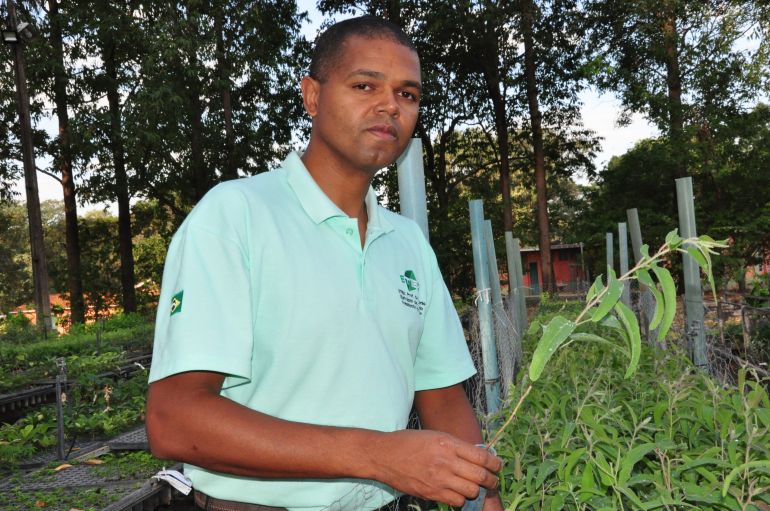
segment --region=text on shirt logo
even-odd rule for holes
[[[421,316],[425,307],[425,302],[419,299],[419,295],[415,293],[419,288],[419,283],[413,271],[411,270],[406,270],[403,275],[400,275],[400,279],[406,288],[406,292],[403,288],[398,290],[401,301],[404,306],[416,310]]]

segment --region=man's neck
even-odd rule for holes
[[[329,158],[325,158],[313,151],[312,144],[301,158],[309,173],[329,199],[351,218],[366,219],[365,198],[370,186],[373,175],[361,169],[346,168]]]

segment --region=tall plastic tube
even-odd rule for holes
[[[683,254],[685,290],[685,299],[686,335],[691,351],[692,360],[695,365],[702,368],[707,367],[706,346],[704,327],[704,309],[699,267],[696,261],[688,254]],[[697,237],[694,204],[694,198],[691,177],[675,179],[676,184],[680,234],[684,238]]]
[[[627,273],[629,269],[627,224],[621,221],[618,226],[619,257],[620,271],[620,275],[623,275]],[[626,281],[623,285],[623,289],[621,299],[624,304],[630,308],[631,306],[630,282]]]
[[[484,233],[483,200],[471,200],[469,203],[471,226],[472,247],[476,288],[477,292],[475,302],[478,309],[481,347],[484,376],[484,386],[488,414],[493,414],[499,411],[501,395],[500,390],[500,381],[492,318],[491,289],[489,279],[489,269]]]
[[[518,238],[513,238],[513,234],[508,230],[505,234],[506,251],[509,277],[509,293],[512,304],[511,307],[512,312],[511,316],[515,318],[515,322],[518,338],[522,339],[527,326],[528,319],[526,305],[526,292],[523,281],[523,274],[520,249],[520,242]]]
[[[413,220],[419,225],[427,239],[429,239],[425,181],[423,164],[422,141],[418,138],[412,138],[404,152],[397,161],[397,167],[400,207],[401,214]]]
[[[632,245],[633,254],[635,263],[639,262],[642,256],[641,249],[643,241],[637,208],[627,209],[627,218]],[[653,342],[657,337],[657,329],[653,330],[649,329],[648,325],[654,314],[655,304],[653,295],[647,287],[640,283],[641,301],[641,305],[645,320],[643,322],[648,342]],[[665,347],[665,345],[659,345],[659,347]]]

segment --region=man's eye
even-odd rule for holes
[[[401,91],[401,96],[412,101],[419,101],[419,97],[415,94],[411,92],[407,91]]]
[[[355,89],[364,90],[371,90],[372,87],[367,83],[358,83],[360,84],[356,84],[353,86]]]

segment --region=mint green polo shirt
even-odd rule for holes
[[[362,249],[356,219],[348,217],[319,188],[296,153],[291,153],[278,169],[254,177],[225,182],[212,189],[190,213],[171,242],[166,261],[156,323],[150,382],[185,371],[212,371],[227,374],[221,395],[254,410],[287,420],[315,424],[389,431],[405,429],[415,391],[445,387],[461,382],[475,373],[457,314],[440,273],[434,253],[416,223],[379,206],[371,188],[365,200],[369,221]],[[265,479],[237,477],[189,465],[184,468],[196,488],[212,497],[301,510],[372,510],[394,499],[397,492],[382,483],[356,479],[324,480]]]

